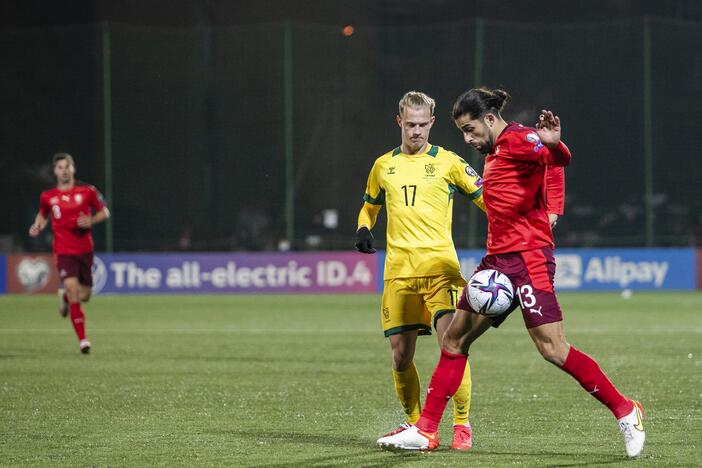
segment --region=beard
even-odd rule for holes
[[[487,141],[486,142],[481,144],[474,147],[478,152],[484,156],[488,155],[488,154],[492,153],[493,148],[494,146],[492,141],[492,137],[489,137]]]
[[[486,142],[480,145],[476,148],[482,155],[487,155],[491,153],[492,153],[494,146],[494,140],[491,134],[488,134],[488,136]]]

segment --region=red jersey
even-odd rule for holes
[[[79,228],[77,224],[77,219],[81,213],[91,217],[91,209],[96,212],[102,210],[106,205],[101,195],[94,186],[77,182],[72,189],[62,191],[55,188],[42,192],[40,198],[40,213],[46,218],[51,212],[51,222],[54,235],[54,253],[65,255],[77,255],[92,252],[94,247],[91,230]]]
[[[556,148],[550,149],[542,144],[535,129],[512,122],[504,129],[495,142],[493,152],[487,156],[483,173],[483,195],[487,211],[488,225],[487,254],[492,254],[525,251],[554,245],[552,233],[548,219],[548,213],[562,213],[563,194],[557,190],[548,191],[548,187],[563,186],[563,171],[556,166],[566,166],[573,156],[562,141]],[[547,203],[547,190],[550,196]]]

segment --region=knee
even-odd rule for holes
[[[78,289],[78,288],[68,286],[64,288],[67,298],[68,296],[69,302],[74,302],[72,303],[79,302],[81,299],[80,293]]]
[[[545,342],[541,342],[537,343],[537,348],[542,357],[547,361],[559,367],[562,367],[567,357],[568,351],[568,347],[567,343],[558,341],[558,342],[549,341]]]
[[[412,363],[413,359],[413,355],[405,350],[393,350],[393,368],[398,371],[403,371],[407,369]]]
[[[468,354],[471,342],[464,337],[460,337],[456,338],[446,334],[442,339],[441,345],[441,349],[449,353],[454,354]]]
[[[80,298],[81,302],[88,302],[91,298],[91,292],[87,291],[88,292],[81,292]]]

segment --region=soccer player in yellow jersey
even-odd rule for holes
[[[371,230],[383,205],[387,208],[387,244],[381,312],[381,322],[385,336],[389,338],[393,360],[393,374],[396,391],[408,420],[388,435],[401,432],[416,422],[421,412],[419,378],[413,359],[418,335],[431,334],[432,323],[440,341],[452,318],[457,300],[466,283],[461,274],[451,232],[453,198],[456,193],[463,194],[484,210],[480,177],[466,162],[454,153],[429,143],[428,137],[434,121],[435,101],[424,93],[411,91],[404,95],[399,103],[399,114],[396,118],[402,137],[402,145],[376,159],[369,175],[363,205],[359,215],[356,248],[363,253],[374,253]],[[461,386],[454,396],[454,433],[452,449],[469,450],[472,444],[472,432],[468,421],[471,387],[470,367],[467,363]]]

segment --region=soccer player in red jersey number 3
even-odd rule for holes
[[[40,198],[40,208],[35,220],[29,230],[29,236],[36,237],[46,227],[50,216],[54,238],[54,251],[57,268],[64,288],[59,291],[61,303],[59,312],[62,317],[69,315],[78,338],[80,351],[85,354],[89,352],[91,344],[86,337],[85,328],[85,317],[81,307],[81,302],[87,302],[91,296],[92,288],[93,241],[91,233],[91,226],[107,219],[111,215],[101,195],[94,186],[82,183],[75,180],[75,167],[73,157],[66,153],[56,153],[53,158],[53,167],[57,182],[56,188],[42,192]]]
[[[642,452],[645,439],[642,423],[643,411],[639,403],[623,396],[605,374],[595,360],[566,342],[562,322],[563,318],[553,287],[555,270],[554,243],[546,206],[544,181],[546,166],[565,166],[571,161],[571,152],[561,140],[561,120],[550,111],[544,109],[535,128],[507,122],[500,116],[508,96],[505,91],[480,88],[470,90],[459,97],[454,105],[453,117],[466,142],[486,156],[483,174],[483,194],[488,220],[487,254],[476,270],[496,269],[509,277],[517,294],[509,310],[503,315],[493,318],[474,312],[468,304],[465,288],[457,305],[455,315],[443,338],[441,356],[428,387],[425,406],[415,426],[398,434],[377,440],[380,446],[414,450],[432,450],[438,446],[438,426],[448,400],[460,384],[471,344],[489,328],[499,326],[511,312],[520,306],[526,327],[538,350],[543,357],[569,374],[589,393],[609,409],[617,419],[628,457],[636,457]]]

